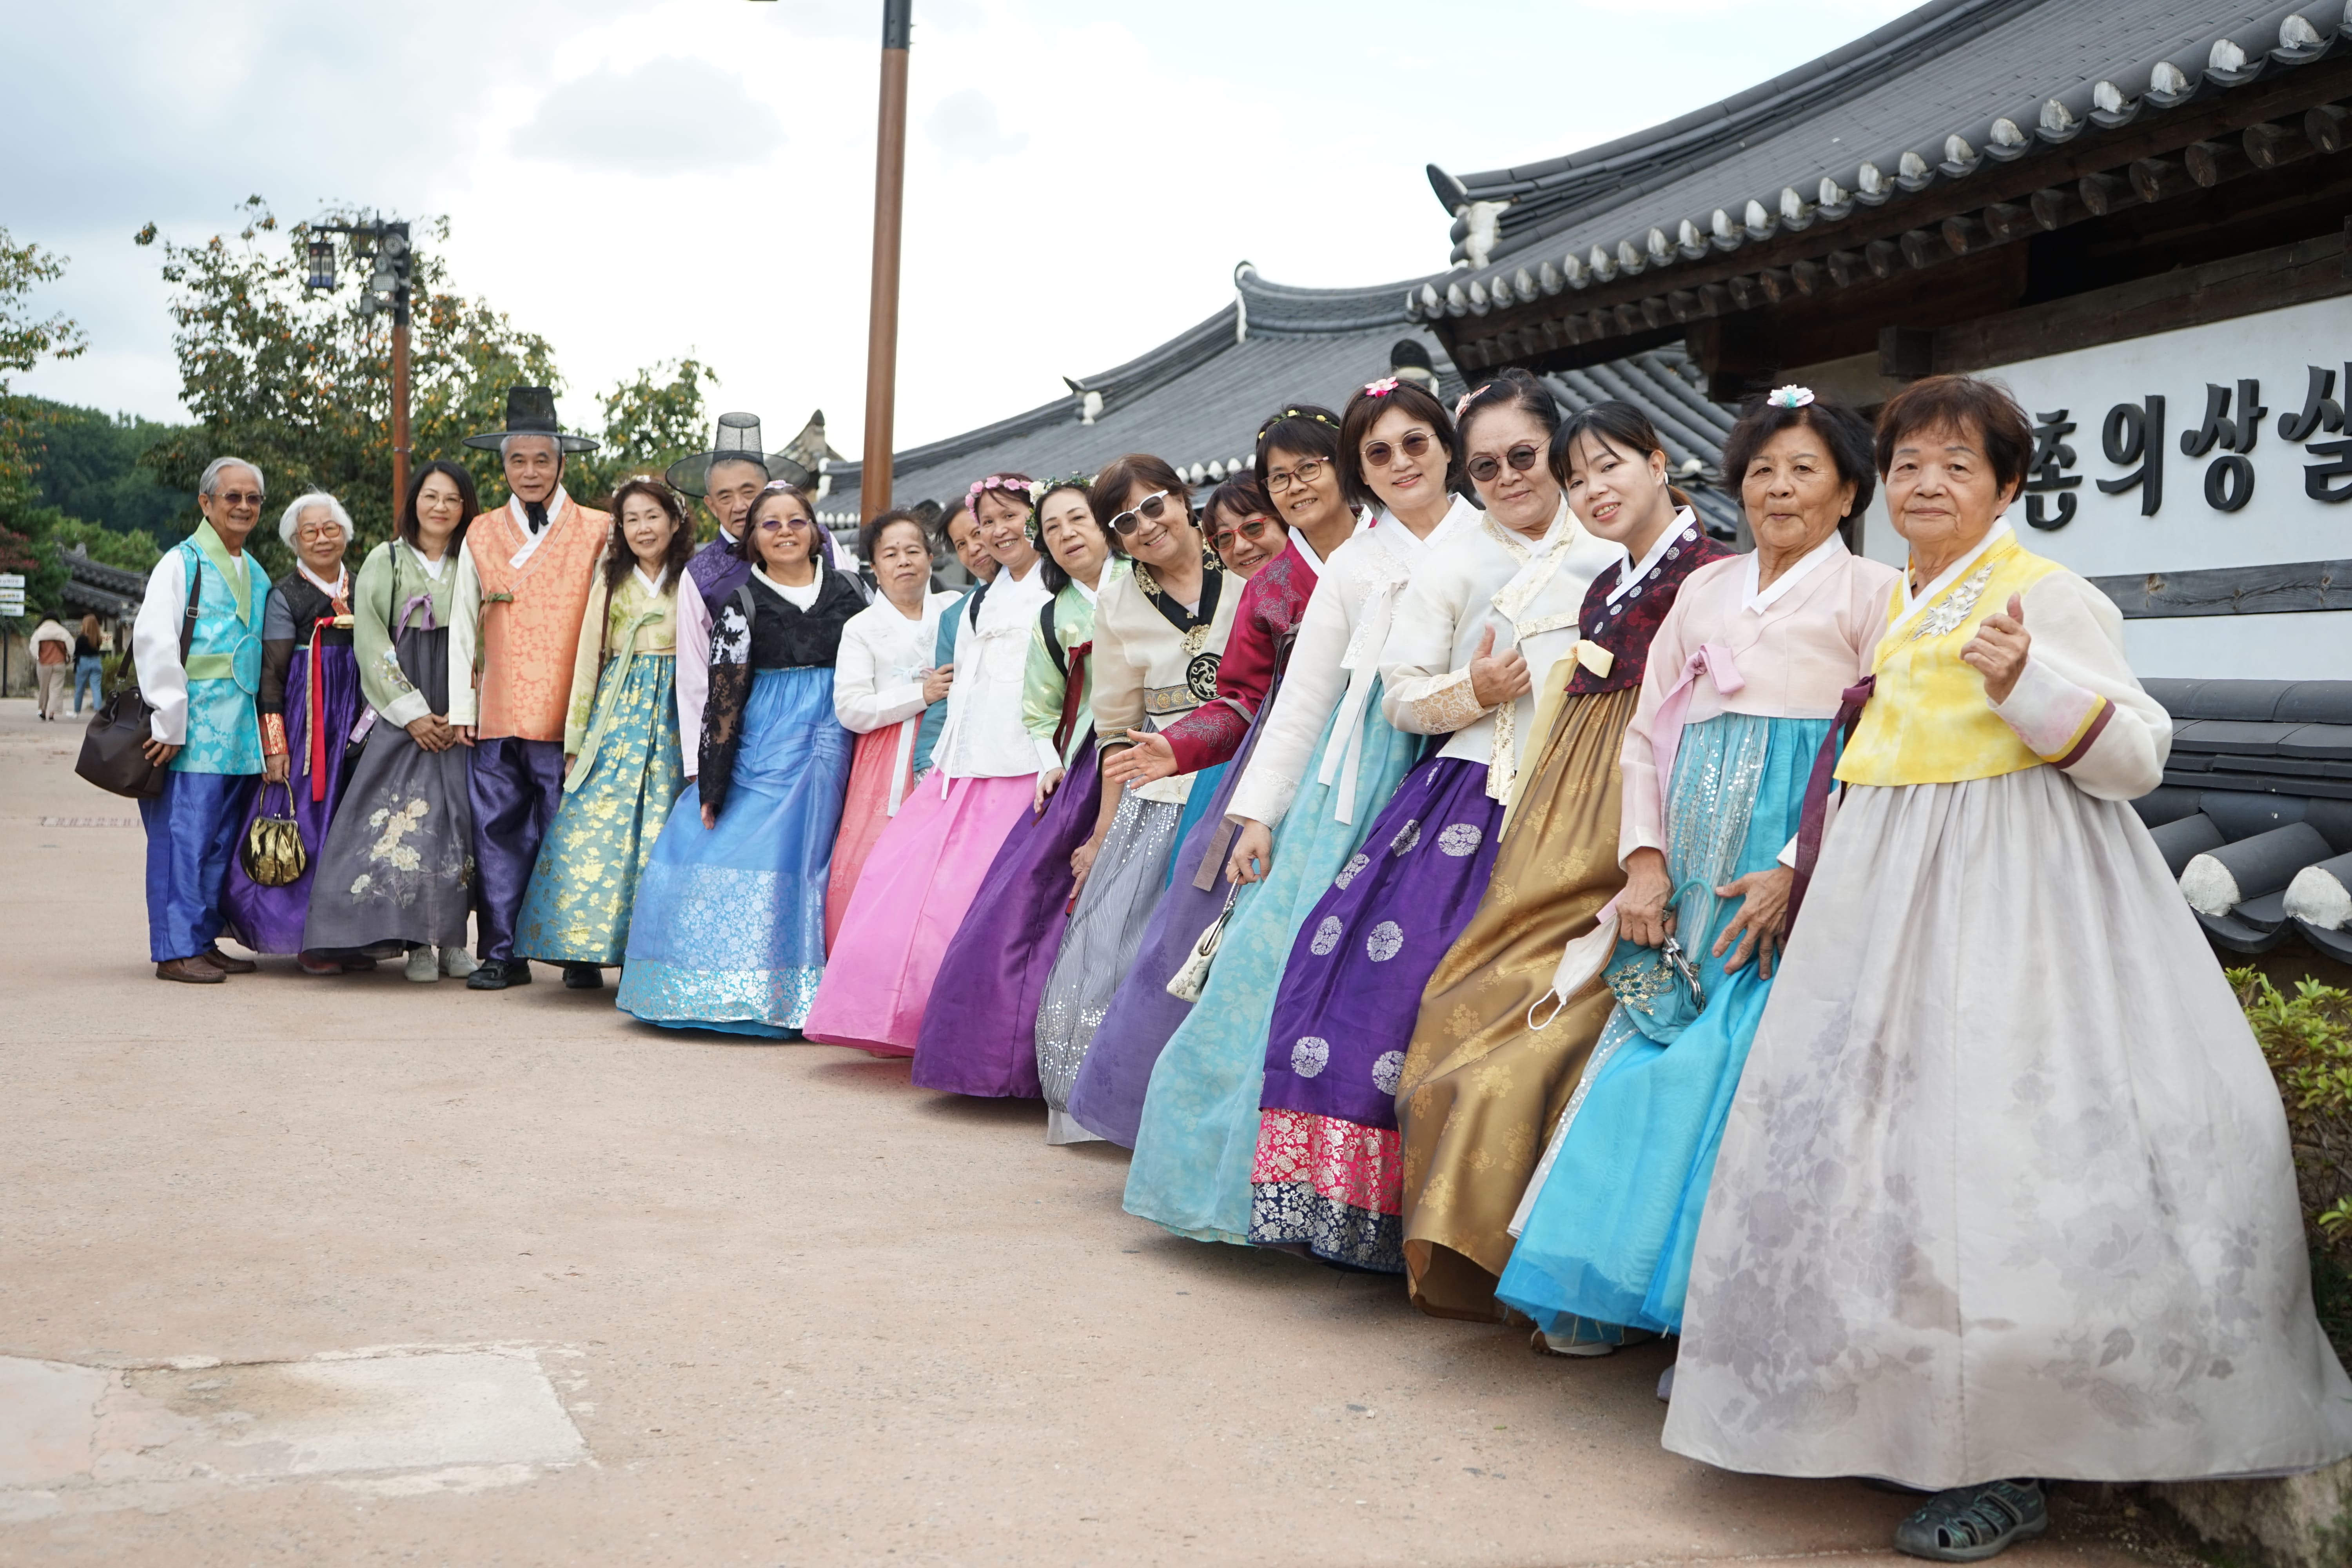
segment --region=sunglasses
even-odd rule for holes
[[[1302,489],[1311,486],[1318,480],[1328,465],[1323,459],[1310,458],[1299,462],[1294,468],[1287,470],[1275,470],[1266,477],[1265,489],[1270,495],[1284,494],[1294,487]]]
[[[249,492],[226,490],[217,493],[215,498],[221,504],[231,507],[250,506],[259,507],[265,498],[260,491]]]
[[[762,531],[772,532],[787,529],[796,531],[813,526],[808,520],[796,516],[763,518],[755,525]]]
[[[1375,468],[1387,468],[1399,450],[1410,460],[1418,461],[1427,453],[1433,440],[1427,432],[1416,430],[1407,434],[1392,447],[1389,442],[1377,440],[1365,444],[1361,449],[1361,458],[1365,466]]]
[[[1541,456],[1541,449],[1536,445],[1524,443],[1510,447],[1504,457],[1512,470],[1523,473],[1534,468]],[[1466,468],[1473,480],[1482,484],[1492,482],[1501,471],[1504,463],[1490,454],[1482,454],[1472,458]]]
[[[1145,521],[1161,523],[1168,510],[1167,490],[1160,490],[1149,495],[1134,508],[1121,512],[1113,517],[1110,522],[1111,529],[1122,537],[1130,535]]]

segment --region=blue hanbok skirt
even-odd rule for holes
[[[1740,905],[1712,891],[1754,871],[1768,870],[1798,827],[1805,783],[1830,721],[1724,713],[1684,730],[1666,805],[1667,860],[1674,886],[1698,883],[1675,907],[1675,927],[1701,975],[1706,1005],[1670,1045],[1660,1045],[1633,1026],[1622,1005],[1612,1010],[1524,1204],[1518,1237],[1496,1294],[1558,1337],[1615,1341],[1614,1328],[1679,1333],[1694,1244],[1724,1128],[1771,985],[1752,961],[1728,973],[1710,949]]]
[[[730,789],[714,830],[702,826],[699,785],[689,784],[679,795],[638,882],[617,1006],[644,1021],[778,1038],[801,1028],[824,972],[824,903],[852,754],[853,738],[834,715],[831,667],[801,667],[755,671]]]
[[[1382,808],[1418,756],[1422,737],[1394,730],[1381,714],[1377,687],[1360,723],[1362,739],[1352,823],[1339,823],[1332,815],[1336,790],[1318,782],[1325,751],[1347,742],[1331,718],[1276,836],[1269,875],[1242,891],[1201,996],[1153,1063],[1132,1138],[1135,1154],[1125,1193],[1126,1210],[1194,1239],[1247,1245],[1266,1042],[1278,984],[1302,923],[1369,833]]]

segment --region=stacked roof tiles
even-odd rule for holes
[[[2352,963],[2352,680],[2149,680],[2145,686],[2174,718],[2175,734],[2162,787],[2136,803],[2196,915],[2218,945],[2244,953],[2263,952],[2299,933],[2322,952]]]

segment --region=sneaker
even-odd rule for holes
[[[404,969],[405,978],[412,982],[422,983],[434,983],[439,977],[440,970],[436,961],[435,951],[431,945],[424,945],[408,950]]]
[[[439,965],[441,973],[449,977],[462,979],[469,977],[478,967],[478,962],[462,945],[455,946],[444,946],[439,949]]]
[[[563,967],[562,983],[565,988],[580,990],[600,990],[604,984],[601,966],[588,963],[565,963]]]
[[[1906,1554],[1938,1562],[1974,1563],[1995,1557],[2018,1541],[2044,1534],[2050,1523],[2040,1482],[2002,1480],[1938,1492],[1902,1521],[1895,1531],[1894,1545]]]
[[[1531,1347],[1538,1354],[1549,1354],[1580,1358],[1596,1358],[1614,1354],[1619,1347],[1614,1343],[1603,1341],[1554,1335],[1538,1327],[1532,1333]]]
[[[1663,1403],[1670,1403],[1674,1386],[1675,1368],[1671,1363],[1661,1375],[1656,1389],[1656,1398]]]

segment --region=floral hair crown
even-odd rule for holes
[[[965,500],[966,505],[977,517],[977,503],[987,491],[997,491],[1005,494],[1008,499],[1018,498],[1034,505],[1032,483],[1024,478],[999,472],[970,485]]]
[[[1393,375],[1364,384],[1362,391],[1364,395],[1373,398],[1383,398],[1397,389],[1400,384],[1398,377]]]
[[[1769,406],[1785,409],[1796,409],[1813,404],[1816,395],[1809,388],[1793,384],[1774,389],[1767,395],[1766,402]]]
[[[1289,419],[1304,418],[1337,430],[1339,426],[1328,415],[1321,411],[1287,405],[1281,413],[1266,420],[1259,428],[1258,438],[1262,439],[1277,424]]]
[[[1038,542],[1043,529],[1037,509],[1045,498],[1057,490],[1074,489],[1090,492],[1094,476],[1081,473],[1073,473],[1034,481],[1027,488],[1031,511],[1025,527],[1033,544]]]

